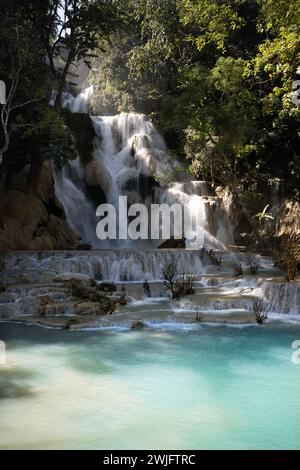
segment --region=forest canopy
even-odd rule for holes
[[[162,0],[141,0],[125,2],[119,0],[120,7],[126,4],[129,21],[126,29],[113,34],[106,54],[100,54],[95,62],[93,81],[96,87],[95,108],[102,112],[113,112],[135,110],[151,115],[165,135],[169,146],[178,155],[188,160],[190,170],[195,176],[231,185],[237,184],[237,179],[245,178],[248,182],[265,181],[272,177],[287,179],[287,190],[298,196],[300,170],[299,153],[299,109],[295,87],[300,65],[299,31],[300,13],[300,0]]]
[[[297,82],[300,78],[300,0],[96,0],[92,1],[64,0],[25,1],[3,0],[0,7],[0,79],[6,81],[10,106],[1,106],[1,136],[0,151],[3,158],[2,171],[29,163],[33,166],[44,159],[53,158],[61,166],[70,158],[74,158],[74,150],[61,106],[61,94],[66,84],[69,64],[81,58],[88,59],[92,71],[90,79],[95,89],[92,105],[95,113],[110,114],[122,111],[135,111],[148,114],[163,134],[172,153],[186,165],[186,170],[196,177],[225,185],[238,192],[241,184],[256,191],[271,178],[285,179],[285,192],[291,196],[299,198],[300,178],[299,135],[300,113]],[[61,69],[55,68],[54,61],[61,53],[62,48],[68,51]],[[53,88],[57,90],[55,106],[50,107],[49,102]]]

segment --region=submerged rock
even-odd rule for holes
[[[145,326],[145,323],[139,320],[135,321],[134,321],[131,326],[131,329],[140,329],[145,328],[146,324]]]
[[[80,323],[78,319],[74,318],[75,319],[71,318],[73,319],[68,319],[65,324],[63,328],[66,329],[70,329],[71,326],[76,324]]]

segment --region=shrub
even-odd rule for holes
[[[206,252],[212,264],[215,265],[220,266],[222,262],[222,257],[215,254],[213,249],[212,249],[207,252]]]
[[[72,296],[76,298],[83,299],[88,297],[88,288],[83,285],[82,281],[75,279],[71,279],[69,282],[69,287],[71,291]]]
[[[162,269],[162,275],[164,279],[164,284],[171,293],[172,294],[172,298],[174,298],[174,291],[175,281],[178,274],[176,265],[176,261],[173,257]]]
[[[194,293],[193,282],[191,277],[183,276],[179,277],[176,265],[177,263],[173,257],[162,269],[162,275],[164,279],[164,284],[171,293],[172,299],[179,299],[185,295],[189,295]]]
[[[242,263],[233,263],[232,266],[234,272],[236,276],[240,276],[243,275],[243,270],[241,264]]]
[[[286,280],[289,282],[295,279],[298,269],[298,262],[295,256],[290,256],[286,261],[286,267],[287,271],[286,276]]]
[[[257,274],[259,268],[259,264],[257,263],[255,259],[250,259],[249,257],[248,261],[249,273],[253,275]]]
[[[286,279],[288,282],[294,280],[297,274],[299,268],[300,262],[300,249],[299,240],[286,239],[282,239],[272,250],[272,254],[274,259],[274,265],[286,270]]]
[[[184,296],[194,294],[194,290],[192,278],[184,277],[183,278],[177,279],[174,284],[173,293],[173,299],[179,299]]]
[[[268,317],[268,313],[266,304],[264,303],[262,299],[256,299],[253,304],[253,310],[255,317],[257,323],[260,324],[264,323],[267,319]]]

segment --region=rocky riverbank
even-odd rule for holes
[[[104,328],[155,328],[160,325],[167,328],[178,325],[185,327],[199,326],[203,323],[217,323],[237,325],[253,324],[257,323],[256,308],[264,309],[268,315],[267,322],[275,320],[300,322],[300,279],[287,283],[282,272],[274,266],[270,258],[255,256],[249,265],[249,254],[241,253],[229,253],[217,254],[222,261],[220,265],[213,264],[214,260],[193,251],[179,250],[160,250],[144,252],[95,250],[95,252],[81,251],[41,252],[11,252],[4,257],[2,264],[3,269],[0,275],[0,320],[11,321],[65,329]],[[162,274],[164,267],[171,264],[175,256],[178,270],[183,278],[189,274],[193,285],[192,293],[178,298],[172,298],[169,284],[164,282]],[[144,282],[148,279],[146,288]]]

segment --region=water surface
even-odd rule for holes
[[[134,448],[173,449],[300,449],[300,366],[293,365],[291,343],[300,337],[300,328],[294,325],[233,327],[203,325],[194,330],[142,331],[86,331],[78,332],[45,329],[23,325],[1,324],[0,337],[7,344],[7,364],[0,367],[0,449],[130,449]]]

